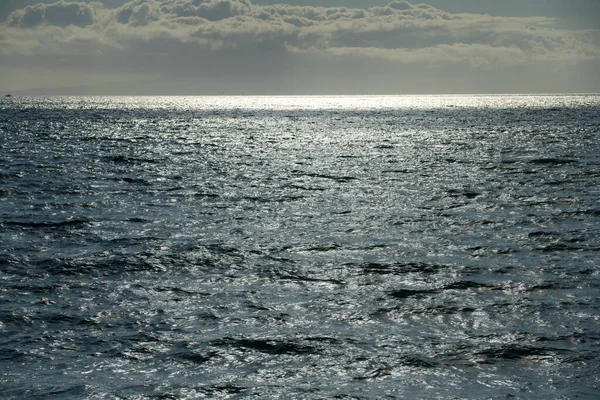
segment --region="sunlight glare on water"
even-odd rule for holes
[[[130,96],[113,97],[109,96],[84,96],[48,97],[44,98],[26,97],[11,100],[13,104],[18,102],[22,105],[28,104],[34,107],[48,105],[53,108],[76,109],[93,108],[126,110],[131,109],[189,110],[193,109],[204,110],[242,111],[281,110],[364,110],[422,109],[451,108],[493,108],[497,109],[518,108],[546,108],[561,107],[568,108],[597,105],[597,96],[592,95],[426,95],[385,96],[378,95],[369,95],[365,96]]]
[[[599,393],[598,306],[600,231],[599,187],[600,171],[600,97],[596,95],[567,96],[154,97],[17,97],[0,101],[0,355],[0,390],[4,398],[152,398],[597,398]]]

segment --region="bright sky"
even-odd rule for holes
[[[71,1],[2,0],[0,9],[0,92],[41,94],[336,94],[600,92],[600,0],[424,0],[426,5],[404,1],[356,0],[133,0]]]

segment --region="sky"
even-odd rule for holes
[[[600,0],[427,0],[423,3],[394,0],[108,0],[85,1],[0,0],[0,93],[58,95],[227,95],[250,94],[255,95],[509,93],[600,93]]]

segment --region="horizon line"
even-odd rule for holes
[[[20,97],[385,97],[418,96],[504,96],[562,96],[569,95],[573,96],[600,95],[600,92],[524,92],[518,93],[512,92],[495,93],[475,92],[453,93],[382,93],[378,94],[370,93],[352,93],[342,94],[338,93],[322,94],[256,94],[217,94],[213,93],[203,94],[102,94],[31,94],[25,93],[29,90],[21,90],[23,91],[4,92],[3,98]]]

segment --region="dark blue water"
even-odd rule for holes
[[[0,398],[115,399],[276,398],[326,399],[439,398],[514,398],[597,399],[600,395],[600,96],[325,97],[15,98],[0,101]]]

